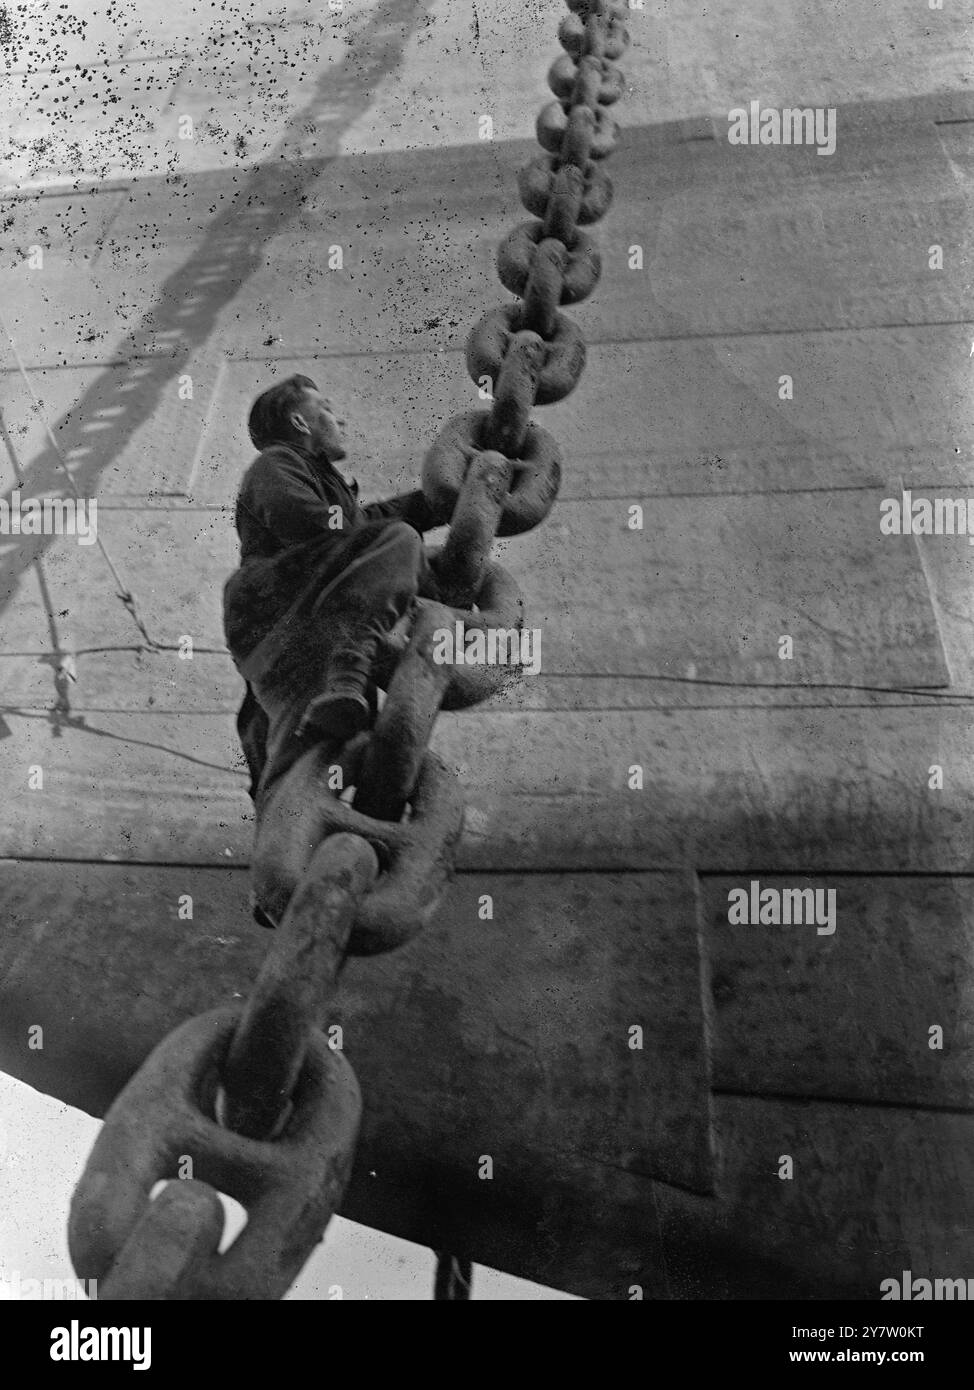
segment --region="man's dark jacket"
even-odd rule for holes
[[[421,490],[363,506],[358,503],[358,483],[349,484],[325,458],[314,458],[284,444],[275,444],[262,451],[246,471],[237,499],[235,522],[241,543],[241,565],[255,558],[269,558],[294,545],[331,535],[340,547],[365,521],[402,520],[421,533],[434,527],[438,521]],[[330,508],[338,505],[342,510],[342,528],[337,530]]]
[[[258,455],[245,474],[236,500],[235,523],[240,539],[240,567],[228,586],[224,622],[229,647],[238,662],[290,604],[299,586],[312,572],[323,589],[372,541],[382,522],[405,522],[421,533],[440,524],[421,490],[364,506],[358,503],[358,484],[353,480],[350,485],[325,457],[308,455],[286,444],[272,444]],[[251,774],[251,796],[255,793],[265,761],[267,719],[249,684],[236,724]],[[341,507],[342,527],[338,528],[331,508]]]

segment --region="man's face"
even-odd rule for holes
[[[346,454],[342,432],[345,421],[337,416],[331,402],[319,392],[309,388],[303,392],[301,409],[292,415],[292,423],[312,451],[323,455],[332,463],[345,458]]]

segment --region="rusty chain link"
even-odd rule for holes
[[[99,1280],[101,1299],[278,1299],[285,1295],[340,1204],[351,1170],[362,1102],[353,1071],[319,1031],[346,956],[389,951],[413,938],[431,919],[450,876],[462,827],[463,799],[457,776],[427,747],[438,712],[471,706],[497,693],[511,677],[501,667],[448,667],[432,659],[433,634],[460,621],[466,630],[523,627],[523,599],[514,577],[489,557],[493,538],[521,534],[545,520],[558,496],[563,458],[556,440],[530,420],[533,407],[561,400],[575,388],[585,365],[585,339],[559,307],[584,301],[600,279],[601,259],[592,237],[579,229],[605,216],[613,185],[598,164],[617,146],[618,128],[608,108],[623,94],[624,80],[614,63],[629,43],[621,4],[606,0],[570,0],[558,37],[565,51],[547,74],[555,98],[538,116],[536,137],[545,151],[518,174],[520,199],[537,220],[518,225],[499,245],[498,278],[521,302],[488,311],[469,335],[465,363],[475,382],[492,382],[492,408],[460,414],[447,422],[423,460],[422,487],[431,505],[452,518],[447,542],[431,559],[443,602],[418,599],[407,648],[395,667],[375,726],[340,751],[343,785],[356,788],[351,806],[331,791],[325,748],[311,749],[281,780],[262,809],[252,867],[256,900],[278,928],[248,1002],[189,1019],[161,1042],[112,1104],[73,1197],[69,1226],[70,1251],[78,1277]],[[458,1301],[470,1295],[470,1261],[440,1252],[435,1297]],[[247,1227],[228,1249],[219,1253],[224,1220],[217,1190],[237,1198],[247,1210]],[[189,1156],[192,1175],[168,1182],[153,1201],[149,1192]]]

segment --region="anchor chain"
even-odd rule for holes
[[[615,62],[628,44],[623,5],[612,0],[569,0],[558,38],[565,51],[547,74],[554,98],[537,117],[537,138],[544,151],[518,174],[520,197],[535,220],[519,224],[499,245],[498,278],[520,301],[488,311],[468,337],[465,365],[477,385],[490,380],[492,408],[459,414],[447,423],[424,458],[421,486],[433,507],[452,520],[447,541],[430,559],[443,601],[418,599],[407,648],[394,668],[375,727],[351,741],[338,755],[345,785],[356,789],[351,806],[328,787],[335,760],[321,747],[306,753],[280,782],[262,810],[252,868],[256,897],[278,928],[249,1000],[187,1020],[160,1043],[112,1104],[72,1199],[68,1241],[78,1277],[98,1279],[101,1299],[280,1299],[299,1273],[342,1199],[351,1170],[362,1102],[353,1070],[320,1030],[346,957],[389,951],[412,939],[432,918],[451,874],[464,814],[458,778],[428,747],[438,711],[466,708],[496,694],[511,677],[502,668],[441,665],[431,654],[437,629],[521,629],[524,603],[515,579],[489,556],[493,538],[522,534],[546,519],[558,495],[563,457],[554,437],[531,421],[532,408],[564,399],[578,384],[587,355],[581,331],[559,308],[587,299],[601,276],[601,259],[593,238],[581,229],[606,215],[613,188],[601,165],[619,141],[610,109],[625,89]],[[470,1260],[440,1252],[435,1289],[437,1299],[462,1300],[470,1295]],[[221,1254],[223,1221],[218,1190],[242,1202],[249,1220],[242,1234]],[[155,1183],[171,1178],[188,1155],[193,1175],[168,1182],[153,1201],[148,1197]]]

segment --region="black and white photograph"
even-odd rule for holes
[[[700,1344],[730,1305],[776,1321],[775,1370],[806,1362],[931,1364],[933,1322],[960,1325],[974,1292],[974,6],[967,0],[5,0],[0,28],[0,1301],[43,1305],[38,1361],[179,1367],[183,1323],[162,1302],[650,1301]]]

